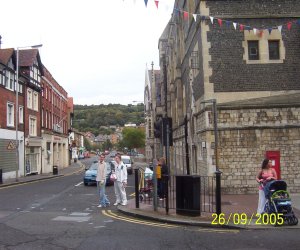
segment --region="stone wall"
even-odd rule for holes
[[[222,177],[223,183],[222,182],[223,191],[227,193],[253,193],[257,192],[257,184],[255,180],[255,176],[260,169],[262,160],[265,156],[266,151],[280,151],[280,158],[281,178],[287,182],[289,191],[294,192],[300,192],[300,126],[299,122],[300,118],[300,108],[276,108],[269,109],[266,108],[262,109],[221,110],[219,113],[218,125],[219,129],[219,168],[223,173]]]

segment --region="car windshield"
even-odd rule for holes
[[[126,158],[123,158],[122,160],[124,164],[131,164],[131,163],[130,159]]]
[[[97,172],[98,164],[99,163],[93,163],[89,168],[89,170],[96,170]],[[111,171],[111,167],[109,163],[107,162],[105,162],[107,170],[107,172],[110,172]]]
[[[97,170],[98,164],[97,163],[93,163],[90,167],[89,170]]]

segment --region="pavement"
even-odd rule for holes
[[[213,213],[202,212],[200,216],[185,216],[176,214],[176,209],[169,209],[168,215],[163,207],[158,207],[156,211],[154,211],[153,205],[148,203],[139,203],[139,208],[136,209],[135,198],[128,200],[127,206],[118,205],[118,210],[123,213],[128,215],[145,219],[158,221],[166,223],[188,225],[206,227],[217,227],[243,229],[276,229],[281,228],[300,229],[300,222],[295,226],[284,226],[278,227],[268,224],[264,225],[264,221],[256,216],[257,203],[258,199],[258,194],[228,195],[222,194],[221,210],[224,215],[224,220],[220,217],[219,221]],[[58,175],[53,175],[52,173],[35,175],[31,175],[23,177],[19,177],[18,180],[14,179],[4,180],[0,187],[1,188],[13,185],[17,185],[28,182],[40,181],[44,179],[57,178],[78,173],[84,171],[84,165],[79,161],[63,169],[58,169]],[[292,193],[291,197],[293,209],[296,217],[300,219],[300,194]]]

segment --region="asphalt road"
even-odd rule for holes
[[[84,186],[82,182],[83,173],[74,175],[15,186],[0,188],[0,249],[26,249],[30,250],[39,249],[143,249],[277,249],[300,249],[299,231],[283,229],[261,230],[236,230],[192,227],[162,223],[133,218],[119,213],[114,205],[108,208],[97,208],[98,200],[95,186]],[[127,190],[129,197],[133,192],[133,174],[129,178],[129,186]],[[111,202],[114,202],[113,186],[107,188],[107,193]],[[86,160],[87,166],[93,160]]]

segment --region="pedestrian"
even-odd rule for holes
[[[106,155],[102,154],[99,156],[99,160],[98,164],[96,181],[97,183],[97,188],[99,196],[99,203],[98,207],[106,207],[110,205],[110,203],[105,192],[106,180],[107,170],[105,161],[105,156]]]
[[[115,163],[116,161],[115,168],[116,180],[114,183],[114,187],[116,198],[116,202],[113,204],[116,205],[120,204],[124,206],[127,205],[126,191],[125,189],[127,185],[127,170],[126,166],[121,160],[121,156],[120,154],[116,154],[115,157]]]
[[[264,187],[266,184],[268,182],[272,180],[277,180],[277,176],[276,172],[272,167],[272,161],[266,158],[267,159],[264,159],[261,166],[261,170],[258,171],[256,178],[256,180],[259,184],[259,195],[257,212],[258,214],[262,214],[264,211],[264,209],[266,201],[264,189]]]
[[[165,197],[165,189],[166,181],[168,173],[168,171],[165,159],[166,158],[162,157],[160,158],[159,158],[157,167],[156,168],[157,185],[158,195],[160,199],[166,198]]]

